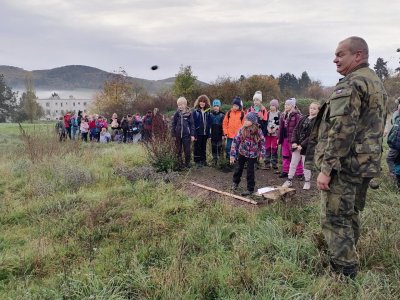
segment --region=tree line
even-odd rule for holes
[[[201,94],[207,94],[211,99],[219,98],[223,104],[229,104],[234,97],[238,96],[245,101],[251,101],[254,91],[260,90],[265,98],[262,100],[266,102],[273,99],[283,100],[291,97],[321,100],[329,96],[331,88],[322,86],[321,82],[317,80],[312,80],[305,70],[299,77],[288,72],[282,73],[276,77],[272,75],[254,75],[246,77],[242,74],[239,78],[225,77],[220,77],[209,84],[199,82],[193,72],[191,66],[181,66],[175,77],[175,81],[172,87],[158,92],[155,96],[142,87],[132,84],[128,79],[128,74],[123,70],[116,72],[110,79],[105,81],[101,90],[93,96],[93,102],[90,110],[94,113],[110,116],[114,113],[121,115],[138,112],[142,114],[157,107],[162,113],[176,109],[176,97],[183,96],[192,102]],[[26,78],[25,90],[20,97],[5,84],[4,76],[0,74],[0,122],[11,121],[19,122],[27,120],[31,122],[40,118],[44,115],[43,110],[36,100],[35,90],[31,78]],[[379,57],[374,65],[374,69],[379,78],[383,81],[392,101],[400,96],[400,67],[393,72],[387,69],[387,61]],[[400,52],[400,48],[396,51]]]

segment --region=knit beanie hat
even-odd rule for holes
[[[288,98],[285,102],[285,105],[292,105],[294,108],[296,104],[296,100],[295,98],[291,98],[289,100]]]
[[[253,97],[253,101],[257,99],[258,100],[261,102],[262,102],[262,92],[260,91],[256,91]]]
[[[254,124],[256,124],[258,121],[258,116],[256,112],[249,112],[245,117],[245,119],[253,123]]]
[[[218,99],[214,99],[212,104],[213,106],[217,106],[220,107],[221,105],[221,101]]]
[[[237,97],[234,97],[232,104],[232,105],[236,105],[239,106],[239,109],[242,109],[242,102],[240,98],[241,97],[235,96]]]
[[[275,106],[278,110],[279,107],[279,103],[277,99],[274,99],[270,101],[270,106]]]

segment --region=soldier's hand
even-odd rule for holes
[[[330,190],[329,185],[331,178],[331,177],[324,174],[325,173],[320,172],[317,178],[317,188],[321,190]]]

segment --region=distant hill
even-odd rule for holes
[[[6,84],[14,89],[18,89],[23,90],[25,86],[25,79],[27,74],[31,73],[35,89],[40,90],[47,90],[51,91],[64,90],[75,90],[79,89],[98,90],[102,88],[104,82],[111,77],[114,73],[107,72],[96,68],[80,65],[72,65],[55,68],[47,70],[38,70],[28,71],[21,68],[10,66],[0,65],[0,74],[4,74],[4,77]],[[161,80],[149,80],[131,77],[129,78],[132,82],[144,88],[151,93],[155,93],[165,88],[172,86],[176,78],[173,77]],[[206,84],[202,82],[198,82],[201,84]]]

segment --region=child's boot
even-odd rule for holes
[[[284,187],[288,188],[293,186],[292,179],[291,179],[287,178],[289,179],[281,186]]]
[[[304,190],[309,190],[310,188],[310,181],[305,181],[303,187]]]

